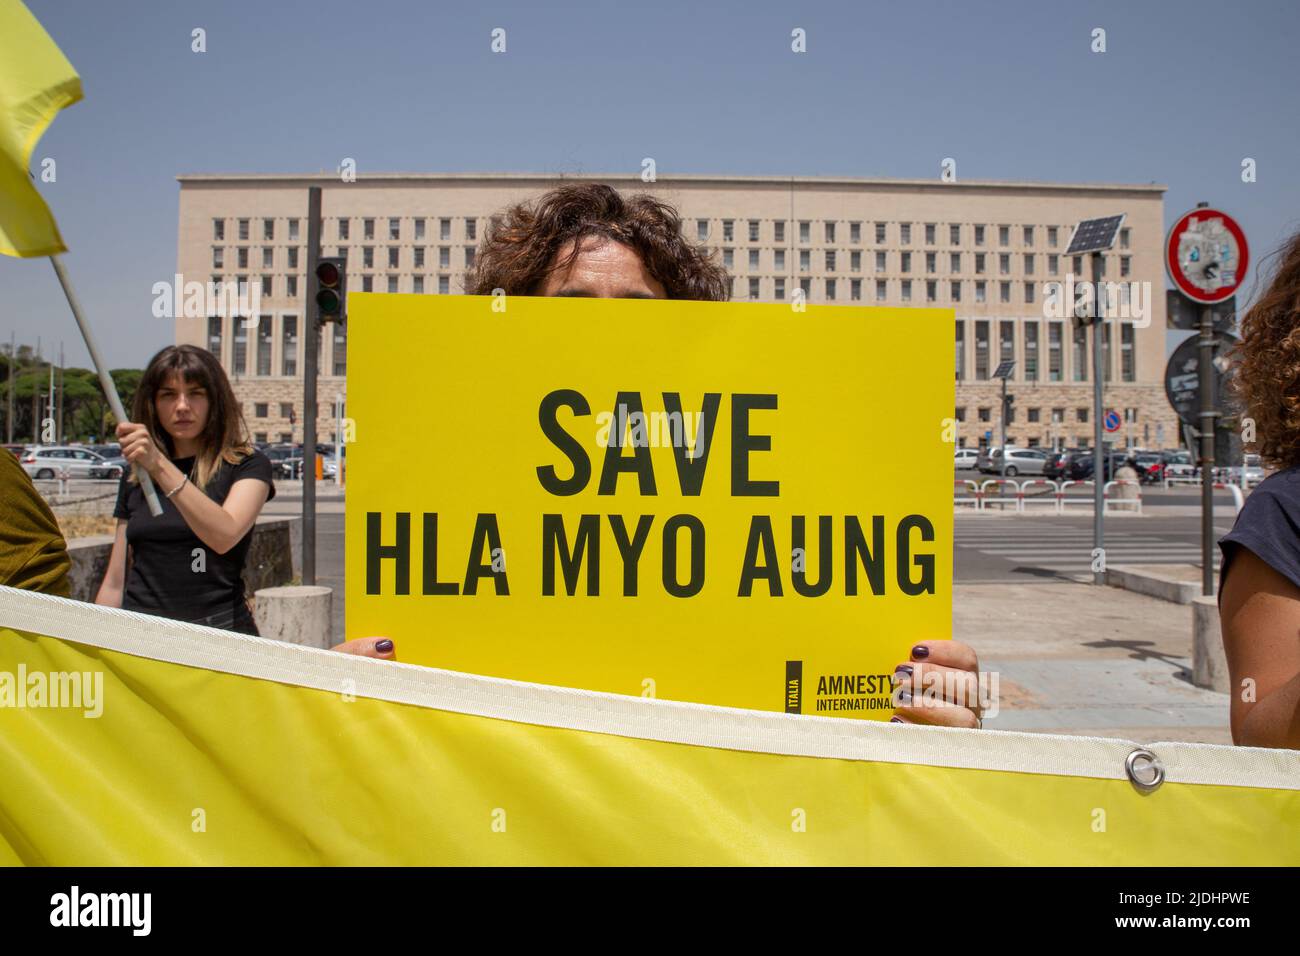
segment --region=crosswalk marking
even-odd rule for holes
[[[971,524],[958,520],[954,529],[954,545],[959,550],[971,550],[1025,567],[1070,574],[1090,572],[1093,532],[1090,526],[1063,526],[1021,523]],[[1140,564],[1200,564],[1201,538],[1195,531],[1178,531],[1164,536],[1142,528],[1127,529],[1110,527],[1104,537],[1107,565]],[[1219,567],[1219,551],[1216,545],[1213,556],[1215,570]],[[1215,541],[1229,529],[1216,527]]]

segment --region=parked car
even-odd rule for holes
[[[1263,480],[1265,474],[1259,454],[1245,454],[1243,465],[1239,466],[1230,466],[1224,469],[1223,480],[1235,484],[1240,484],[1243,480],[1249,483],[1257,483]]]
[[[1076,481],[1085,480],[1092,480],[1095,466],[1094,455],[1089,449],[1071,457],[1069,466],[1070,470],[1069,478]],[[1122,467],[1128,457],[1128,453],[1114,452],[1103,453],[1103,481],[1110,481],[1115,471]]]
[[[954,464],[955,470],[963,470],[972,469],[976,467],[978,460],[978,453],[975,449],[967,448],[958,448],[954,454]]]
[[[1004,472],[1003,465],[1004,448],[998,447],[991,448],[987,456],[981,454],[980,472],[1015,477],[1022,474],[1041,475],[1048,455],[1047,450],[1038,448],[1019,448],[1012,445],[1005,449],[1006,463]]]
[[[21,460],[25,452],[29,446],[21,444],[5,444],[3,447],[9,451]]]
[[[1167,451],[1162,454],[1163,463],[1162,478],[1187,477],[1192,477],[1196,474],[1197,469],[1188,450],[1179,450]]]
[[[38,479],[53,479],[65,475],[70,478],[89,478],[112,479],[120,478],[126,466],[125,459],[107,459],[84,447],[62,446],[32,446],[25,451],[21,459],[21,464],[29,476]]]
[[[1044,465],[1043,476],[1051,480],[1063,480],[1068,479],[1069,462],[1073,456],[1080,453],[1082,449],[1072,448],[1053,452],[1049,451]]]

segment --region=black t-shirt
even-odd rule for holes
[[[151,515],[139,484],[122,477],[114,517],[127,521],[126,538],[132,558],[124,589],[122,608],[231,629],[248,620],[242,573],[253,534],[252,528],[232,550],[220,555],[195,535],[172,501],[163,498],[165,489],[158,489],[163,512],[158,518]],[[223,461],[205,490],[211,500],[223,504],[234,482],[250,478],[265,481],[269,487],[268,501],[275,496],[271,463],[262,453],[255,451],[234,465]],[[191,474],[194,457],[170,459],[182,474]]]
[[[1278,573],[1300,588],[1300,466],[1273,473],[1257,486],[1247,499],[1231,531],[1219,541],[1222,554],[1219,591],[1221,595],[1224,578],[1234,557],[1241,548],[1248,549]]]

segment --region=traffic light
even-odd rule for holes
[[[1005,421],[1014,421],[1014,402],[1015,398],[1014,394],[1009,393],[1003,396],[1003,408],[1002,410]]]
[[[344,321],[346,312],[346,257],[321,257],[315,271],[318,284],[318,290],[315,297],[318,313],[318,318],[320,322]]]

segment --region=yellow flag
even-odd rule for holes
[[[0,587],[0,865],[803,865],[1300,866],[1300,752],[1168,742],[1141,746],[1122,740],[916,726],[731,708],[541,685],[356,657]]]
[[[83,97],[79,75],[35,18],[19,0],[0,0],[0,254],[23,257],[49,256],[66,250],[53,216],[32,181],[28,171],[33,149],[58,111]]]

